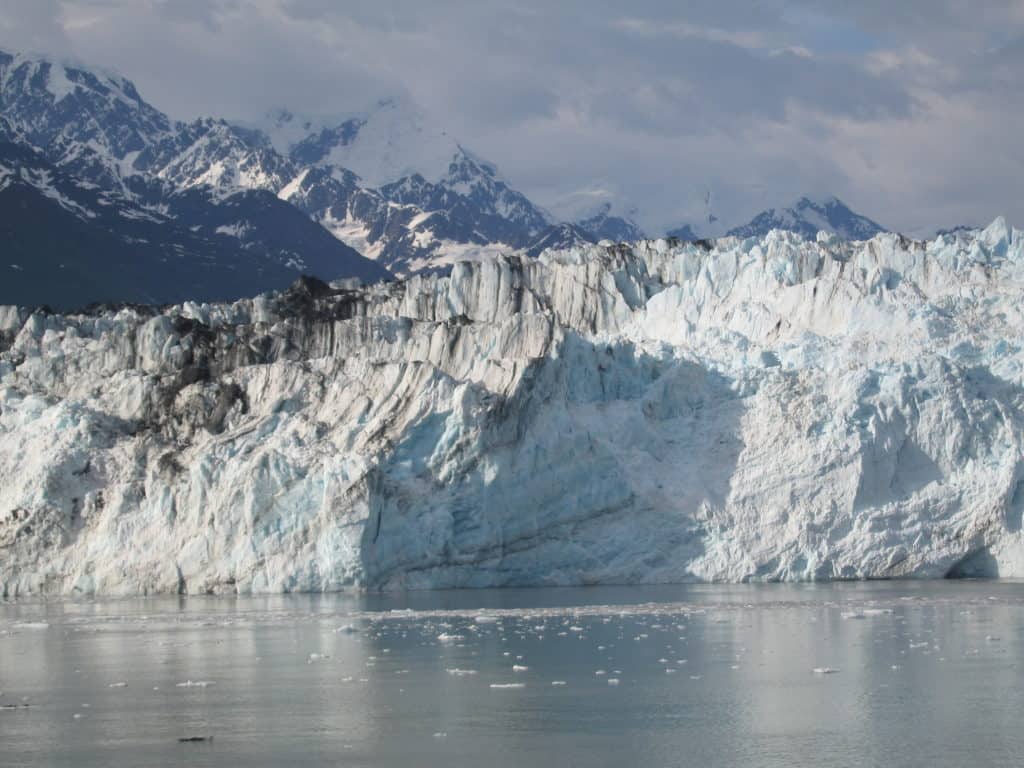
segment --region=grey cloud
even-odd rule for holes
[[[239,0],[159,0],[155,7],[156,11],[167,20],[187,23],[192,22],[201,24],[214,31],[220,29],[220,19],[223,13],[237,9],[239,5]]]

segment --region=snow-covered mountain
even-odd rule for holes
[[[822,231],[851,240],[865,240],[884,230],[880,225],[868,218],[854,212],[838,198],[830,197],[819,200],[804,196],[789,207],[780,209],[772,208],[758,214],[747,224],[730,229],[728,235],[742,237],[761,237],[774,229],[795,232],[808,239],[813,239],[817,232]]]
[[[371,281],[388,277],[380,267],[355,253],[290,206],[283,205],[270,193],[254,191],[212,202],[206,190],[191,190],[166,197],[159,211],[69,174],[26,145],[0,141],[0,231],[4,232],[0,262],[0,302],[72,308],[96,302],[168,303],[189,298],[197,300],[230,299],[288,284],[304,272],[352,276]]]
[[[253,181],[269,178],[275,170],[290,176],[273,152],[262,152],[255,139],[218,120],[178,125],[147,104],[128,80],[74,66],[0,52],[0,156],[4,169],[5,264],[1,264],[0,301],[37,302],[66,307],[98,301],[178,301],[186,299],[227,299],[288,285],[305,270],[330,278],[355,276],[369,280],[388,278],[390,273],[331,236],[296,209]]]
[[[444,132],[430,127],[425,117],[406,102],[386,101],[369,113],[335,122],[297,117],[289,112],[277,112],[268,129],[277,149],[286,152],[297,171],[291,183],[279,188],[281,198],[293,202],[345,241],[400,274],[426,269],[446,269],[454,260],[475,253],[513,251],[527,246],[550,224],[548,216],[502,177],[494,166],[473,154]],[[345,191],[339,195],[335,180],[345,176]],[[384,202],[367,205],[370,197]],[[359,200],[350,205],[353,192]]]
[[[366,185],[376,188],[417,174],[434,183],[441,182],[448,174],[453,158],[463,150],[457,140],[436,124],[416,105],[405,99],[390,98],[381,100],[364,111],[331,117],[297,115],[286,109],[276,110],[254,126],[267,135],[278,151],[300,165],[332,165],[346,168],[359,176]]]
[[[221,194],[231,194],[240,190],[263,190],[275,193],[295,176],[297,170],[288,159],[278,154],[264,135],[215,119],[206,118],[180,125],[175,133],[149,147],[134,160],[132,169],[154,176],[175,190],[210,188]]]
[[[605,203],[596,210],[576,220],[574,225],[589,237],[594,242],[609,240],[616,242],[631,242],[645,238],[644,233],[637,223],[630,218],[614,214],[610,203]]]
[[[578,226],[573,224],[564,223],[551,225],[540,234],[537,239],[528,245],[524,251],[528,256],[536,257],[547,250],[564,250],[593,244],[596,240]]]
[[[208,190],[212,201],[256,190],[274,193],[283,202],[293,204],[343,242],[397,274],[447,269],[455,260],[532,249],[558,222],[516,189],[491,164],[473,153],[406,99],[385,99],[363,111],[328,117],[307,117],[280,109],[258,123],[241,125],[212,117],[178,124],[143,100],[134,85],[123,78],[36,57],[4,54],[0,56],[0,108],[25,141],[41,150],[60,169],[159,212],[166,212],[165,197],[188,190]],[[587,241],[638,239],[643,233],[633,220],[599,203],[571,220]]]
[[[550,208],[553,218],[560,222],[572,223],[593,242],[608,240],[619,242],[630,242],[645,238],[645,233],[633,218],[638,213],[627,201],[608,184],[597,184],[577,190],[555,201]]]
[[[177,124],[144,101],[132,84],[124,79],[34,57],[0,54],[0,106],[8,139],[36,148],[60,170],[157,213],[170,214],[168,198],[188,192],[192,201],[202,191],[215,206],[231,198],[236,206],[259,192],[273,193],[282,209],[293,204],[339,239],[339,253],[352,254],[342,244],[361,249],[370,257],[401,272],[448,267],[455,259],[524,248],[549,224],[547,216],[499,175],[496,169],[441,132],[426,126],[425,118],[407,104],[381,103],[373,112],[329,126],[280,114],[270,133],[212,118]],[[375,267],[360,274],[387,275]],[[334,164],[339,159],[358,170]]]
[[[238,213],[235,221],[218,224],[217,235],[234,235],[242,251],[298,269],[316,264],[321,277],[406,275],[422,271],[446,271],[456,261],[516,252],[536,254],[547,248],[611,241],[633,241],[644,237],[631,209],[606,185],[583,189],[558,206],[560,221],[513,188],[494,166],[471,152],[407,100],[384,100],[363,111],[330,117],[303,117],[281,109],[257,125],[241,125],[214,118],[177,123],[145,102],[133,84],[121,77],[40,58],[0,53],[0,136],[34,150],[63,173],[182,228],[199,232],[226,207]],[[729,233],[749,238],[779,227],[809,236],[821,229],[860,240],[880,228],[834,199],[817,202],[804,198],[790,208],[767,211]],[[168,228],[151,232],[207,263],[212,257]],[[311,219],[305,227],[292,220],[286,230],[300,238],[291,243],[269,224],[289,220],[292,207]],[[689,240],[710,229],[682,227],[669,234]],[[337,248],[324,243],[316,224],[339,241]],[[301,247],[316,243],[319,252],[295,258]],[[708,209],[706,217],[717,233],[724,232]],[[372,267],[360,262],[353,250],[378,263]],[[229,281],[223,296],[240,294]]]
[[[526,585],[1024,575],[1024,233],[998,220],[986,229],[921,242],[886,233],[861,243],[775,231],[762,238],[581,247],[454,265],[449,276],[428,275],[356,289],[304,280],[283,293],[233,303],[64,315],[0,307],[0,580],[3,595],[320,591],[359,585],[386,589]]]
[[[804,195],[790,206],[783,208],[770,208],[755,215],[749,222],[731,227],[714,215],[709,213],[699,224],[684,224],[667,231],[666,236],[691,241],[723,236],[752,237],[762,237],[774,229],[798,233],[811,240],[820,231],[852,240],[863,240],[885,230],[880,225],[868,218],[851,210],[845,203],[835,197],[813,198]]]

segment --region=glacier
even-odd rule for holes
[[[304,278],[287,291],[229,303],[110,307],[72,315],[0,307],[0,582],[4,596],[47,594],[257,593],[322,590],[939,577],[950,575],[1024,576],[1024,234],[999,218],[987,228],[916,241],[888,232],[860,242],[782,232],[696,243],[667,239],[583,246],[453,265],[452,272],[366,286]]]

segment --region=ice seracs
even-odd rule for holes
[[[564,584],[1024,575],[1024,434],[1024,234],[999,220],[986,229],[915,242],[891,233],[852,243],[825,233],[810,240],[786,231],[698,244],[656,240],[455,264],[449,276],[429,275],[368,287],[303,280],[287,291],[228,304],[185,303],[159,311],[130,308],[67,316],[40,311],[0,309],[0,525],[0,578],[4,593],[276,592],[365,586],[382,589]]]

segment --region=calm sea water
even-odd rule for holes
[[[1024,584],[996,582],[887,583],[837,585],[563,589],[419,593],[390,597],[352,595],[0,603],[0,765],[135,766],[633,766],[910,766],[1019,765],[1024,755],[1022,642],[1024,625]]]

